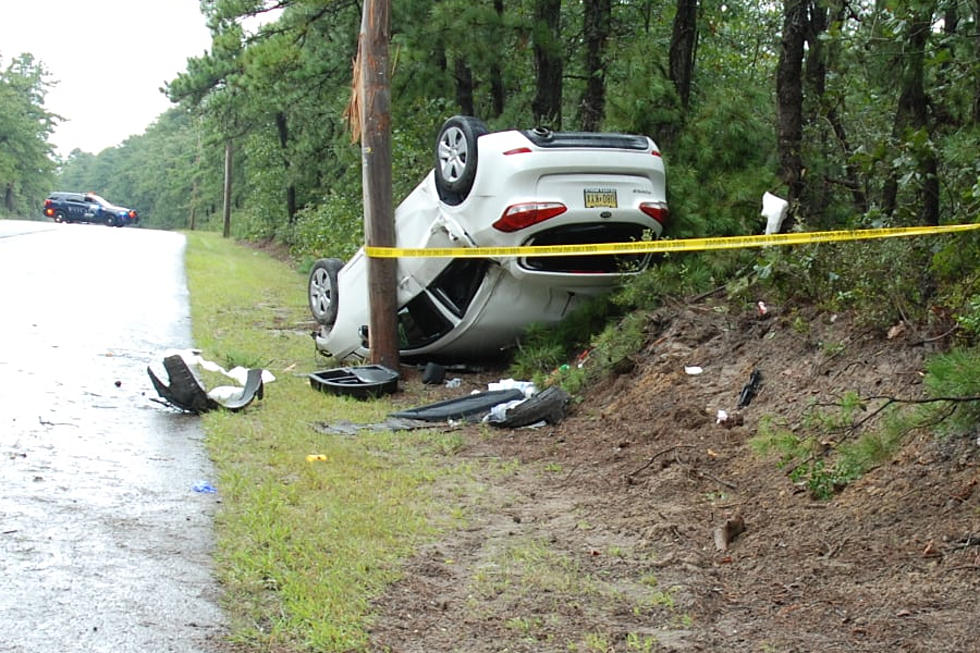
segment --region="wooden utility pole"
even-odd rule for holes
[[[396,245],[392,199],[390,92],[388,45],[390,36],[390,0],[364,0],[360,41],[361,90],[360,105],[365,242],[367,246],[392,247]],[[397,370],[399,363],[396,321],[397,305],[396,274],[397,259],[368,258],[368,285],[370,310],[369,343],[371,362]]]

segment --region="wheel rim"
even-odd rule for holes
[[[450,127],[443,134],[438,145],[438,154],[442,176],[446,181],[455,182],[461,178],[466,168],[468,157],[468,150],[465,135],[459,127]]]
[[[331,305],[330,277],[325,269],[320,268],[316,270],[312,276],[310,286],[310,305],[315,317],[320,318],[324,318]]]

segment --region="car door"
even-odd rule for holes
[[[65,203],[68,209],[68,219],[72,221],[86,221],[91,219],[85,215],[89,212],[89,204],[85,202],[81,195],[73,195],[66,197]]]

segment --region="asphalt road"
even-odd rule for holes
[[[0,648],[0,652],[189,652],[214,650],[208,643],[221,635],[223,622],[211,566],[213,512],[221,494],[196,493],[194,485],[213,481],[197,418],[178,414],[151,401],[155,395],[145,371],[148,363],[159,363],[165,350],[190,346],[188,299],[183,269],[184,238],[178,234],[142,229],[0,220]]]

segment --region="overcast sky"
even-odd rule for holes
[[[66,119],[54,132],[51,140],[58,154],[65,156],[76,148],[95,154],[120,143],[131,135],[139,134],[172,105],[158,89],[184,70],[188,57],[199,56],[211,47],[210,35],[199,7],[199,0],[0,0],[0,64],[5,70],[15,56],[28,51],[42,62],[57,85],[48,91],[46,109]]]

